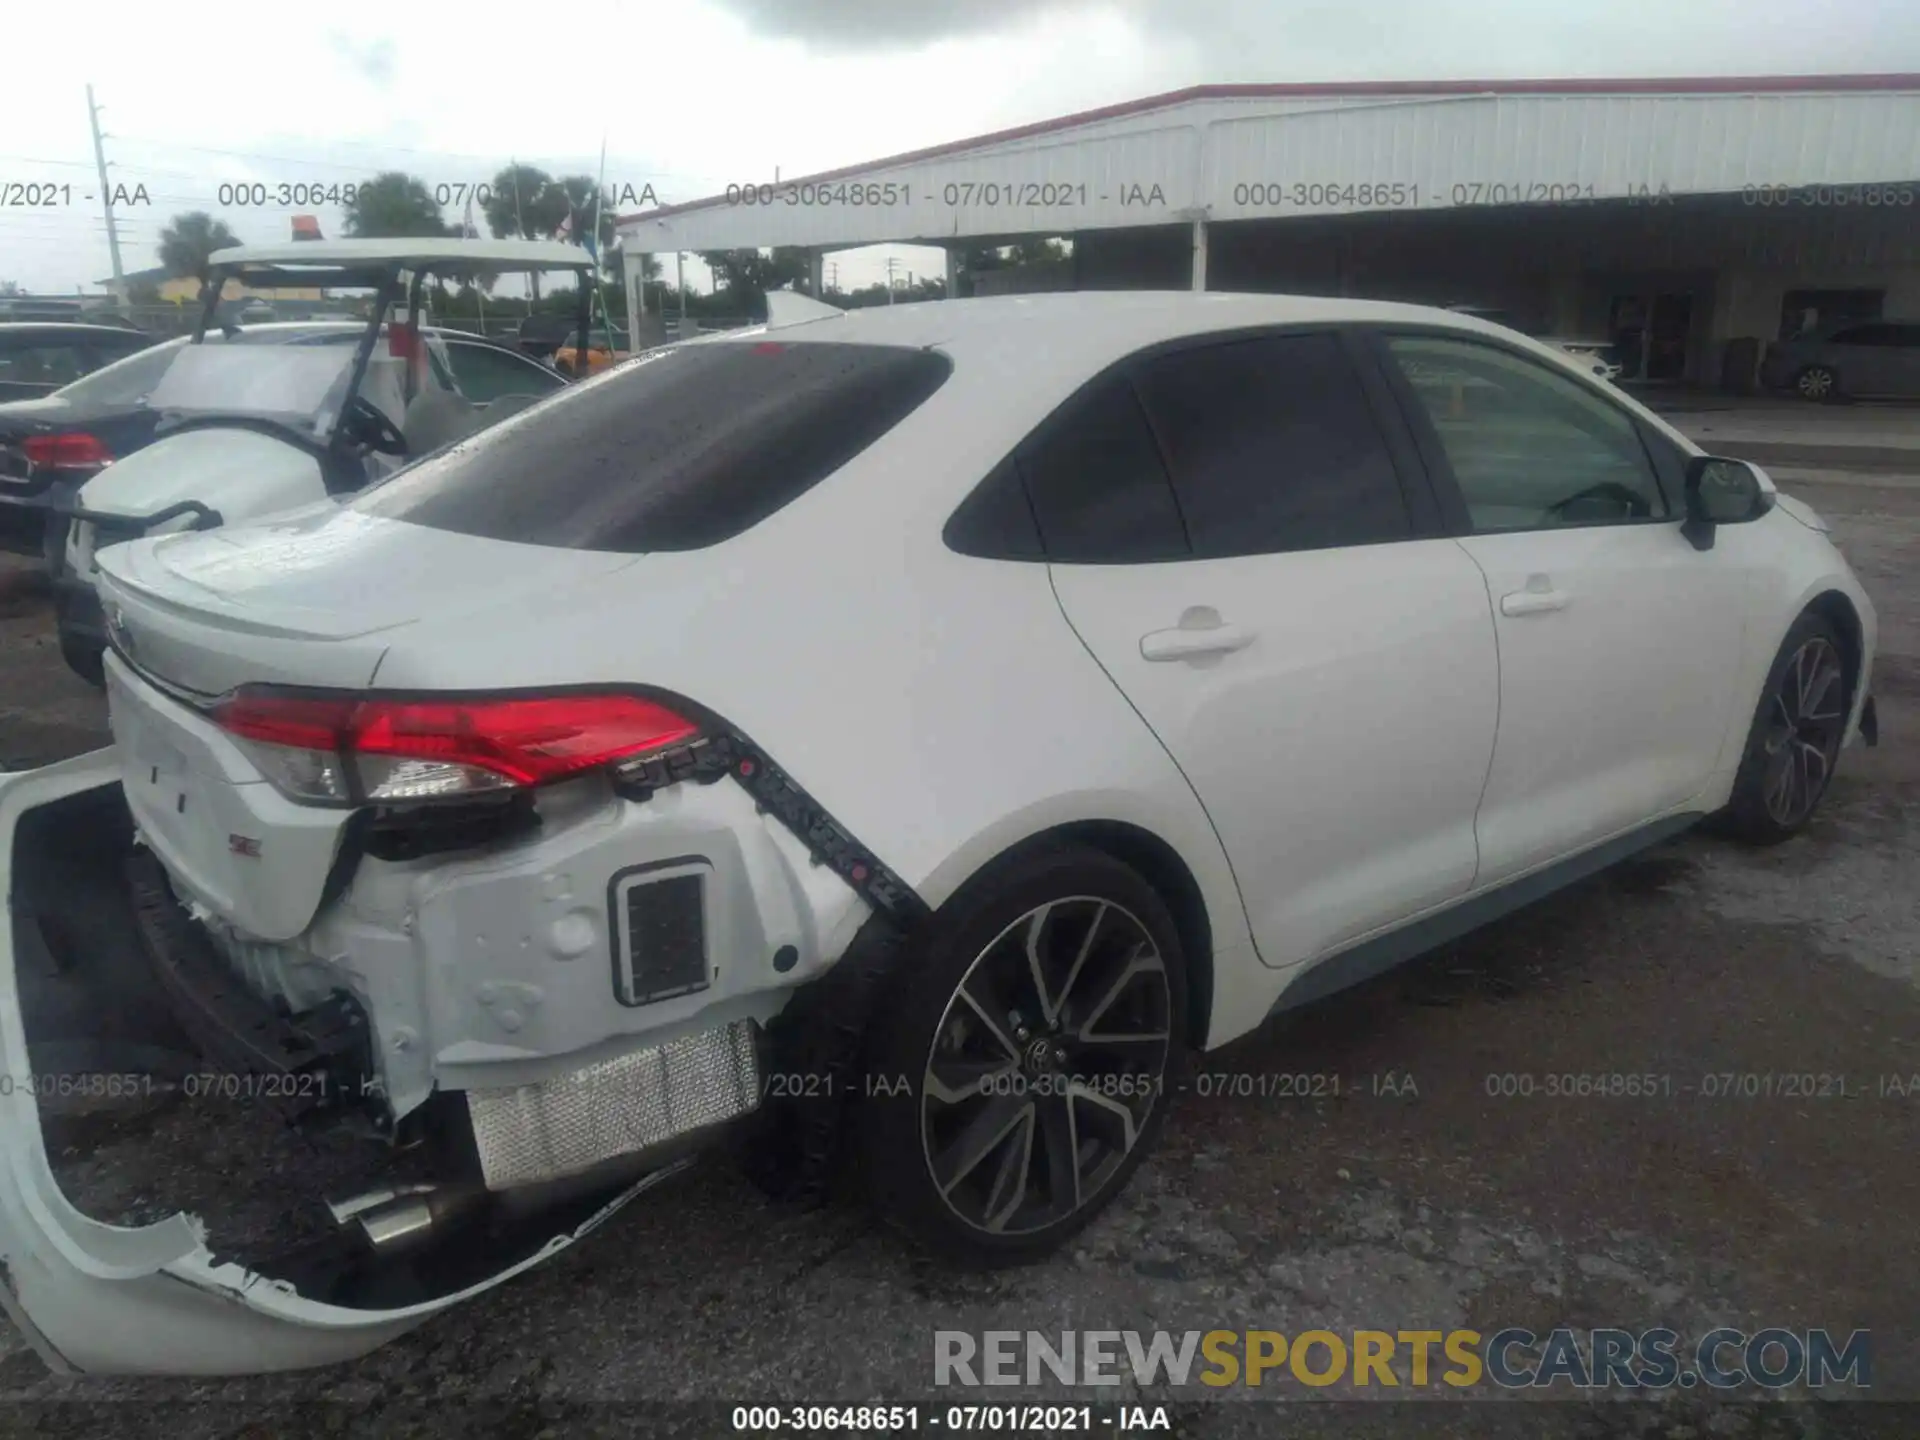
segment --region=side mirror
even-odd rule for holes
[[[1681,532],[1698,551],[1712,548],[1718,525],[1745,523],[1760,518],[1773,508],[1777,494],[1770,480],[1759,467],[1739,459],[1699,455],[1689,460],[1685,480],[1685,518]]]

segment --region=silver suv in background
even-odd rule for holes
[[[1920,397],[1920,321],[1879,320],[1837,322],[1792,339],[1770,343],[1761,366],[1761,381],[1768,389],[1791,390],[1807,400],[1826,401],[1846,397]]]

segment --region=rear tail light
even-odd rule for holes
[[[82,431],[28,436],[20,446],[34,469],[51,470],[99,468],[111,463],[114,457],[106,445],[96,436]]]
[[[216,703],[211,719],[244,746],[270,782],[288,798],[307,803],[389,803],[469,796],[535,786],[685,744],[699,734],[698,725],[657,702],[626,693],[475,699],[393,699],[291,692],[249,685]]]

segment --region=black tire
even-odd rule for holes
[[[1828,366],[1815,364],[1804,367],[1794,378],[1794,390],[1801,398],[1820,403],[1833,403],[1841,398],[1839,376]]]
[[[70,669],[90,685],[104,690],[104,645],[92,643],[69,633],[62,633],[59,637],[60,653]]]
[[[1790,629],[1768,673],[1749,732],[1728,806],[1715,817],[1715,828],[1727,836],[1754,845],[1776,845],[1799,833],[1809,822],[1829,784],[1843,739],[1852,696],[1845,651],[1835,627],[1820,615],[1808,611]]]
[[[922,945],[887,977],[876,1003],[865,1055],[865,1083],[853,1112],[854,1135],[867,1195],[881,1217],[945,1259],[978,1266],[1017,1265],[1041,1258],[1081,1229],[1118,1193],[1159,1136],[1184,1061],[1185,965],[1176,928],[1162,899],[1133,869],[1096,849],[1062,845],[1015,856],[967,884],[928,924]],[[1042,997],[1031,956],[1039,952],[1038,971],[1055,994]]]

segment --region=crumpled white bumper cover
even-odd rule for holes
[[[662,1175],[656,1172],[600,1209],[570,1234],[557,1236],[530,1257],[459,1293],[401,1309],[368,1312],[316,1302],[236,1264],[215,1262],[195,1221],[182,1214],[140,1229],[95,1222],[75,1209],[62,1193],[46,1158],[37,1105],[28,1085],[15,1083],[0,1093],[0,1303],[49,1365],[66,1372],[226,1375],[313,1367],[365,1354],[437,1313],[537,1265],[584,1236]],[[29,810],[93,788],[120,783],[118,756],[109,748],[34,771],[0,775],[0,872],[9,879],[5,914],[0,914],[0,1073],[19,1080],[31,1073],[13,942],[13,848],[18,822]]]

